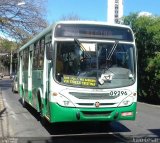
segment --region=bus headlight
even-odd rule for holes
[[[121,101],[119,105],[118,104],[119,107],[124,106],[128,106],[132,104],[133,102],[133,97],[129,96],[123,100],[122,99],[122,103]]]
[[[75,107],[73,103],[67,98],[62,95],[58,95],[60,96],[56,96],[58,97],[57,102],[59,105],[64,106],[71,107]]]

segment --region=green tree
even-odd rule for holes
[[[46,13],[44,8],[46,0],[24,0],[24,4],[22,5],[19,4],[20,0],[0,0],[0,29],[1,33],[0,34],[6,35],[6,37],[9,37],[18,41],[22,41],[28,39],[33,35],[37,34],[38,33],[47,26],[47,23],[45,19],[45,15]]]
[[[2,53],[2,55],[0,57],[0,63],[4,66],[2,67],[7,67],[8,69],[10,68],[11,60],[11,55],[12,57],[12,63],[13,69],[16,69],[17,61],[18,63],[17,58],[17,53],[16,51],[18,47],[17,43],[13,42],[14,41],[10,41],[7,39],[0,39],[0,53]],[[6,53],[6,55],[3,55],[3,53]]]
[[[16,61],[15,55],[14,53],[16,48],[19,47],[24,44],[35,35],[47,27],[46,15],[45,8],[45,3],[48,1],[46,0],[0,0],[0,36],[6,37],[6,39],[0,39],[0,52],[5,52],[12,53],[13,51],[13,62],[17,62]],[[8,54],[8,56],[0,56],[1,60],[5,66],[9,66],[10,61],[12,61],[10,56],[12,55]],[[13,40],[17,42],[17,43],[6,40],[8,38]],[[23,4],[21,3],[24,2]],[[14,67],[14,63],[13,64]]]
[[[138,51],[138,87],[139,95],[147,96],[147,98],[152,99],[156,99],[159,95],[159,89],[160,81],[159,76],[160,66],[156,65],[158,64],[160,65],[159,61],[158,63],[159,58],[159,54],[156,53],[160,51],[160,17],[156,16],[140,16],[139,17],[137,13],[133,13],[128,16],[124,18],[124,23],[127,24],[131,24],[131,25],[136,37],[136,43]]]

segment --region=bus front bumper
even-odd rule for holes
[[[126,107],[106,108],[75,108],[63,107],[55,103],[50,103],[50,122],[68,122],[85,121],[106,121],[123,120],[135,120],[136,116],[136,109],[137,103],[133,103],[132,105]]]

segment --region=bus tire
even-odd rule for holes
[[[26,102],[24,98],[24,94],[21,99],[22,101],[22,105],[25,109],[26,105]]]
[[[41,116],[40,119],[40,121],[43,126],[47,126],[47,121],[45,117],[43,116]]]
[[[47,126],[47,122],[48,124],[47,120],[43,114],[42,108],[42,104],[41,103],[40,110],[40,121],[43,126]]]
[[[46,126],[47,125],[47,121],[43,114],[42,103],[40,95],[40,93],[39,91],[37,95],[38,97],[38,101],[40,113],[40,121],[43,126]]]

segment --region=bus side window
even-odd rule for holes
[[[40,40],[40,45],[39,49],[40,47],[39,54],[39,60],[38,67],[41,69],[43,69],[44,57],[44,47],[45,49],[44,44],[45,46],[44,42],[44,38]]]
[[[28,70],[29,56],[28,57],[29,53],[29,48],[26,48],[23,53],[24,54],[23,59],[24,63],[23,61],[23,68],[24,70]]]
[[[37,53],[36,44],[34,44],[34,48],[33,61],[33,69],[37,69]]]

